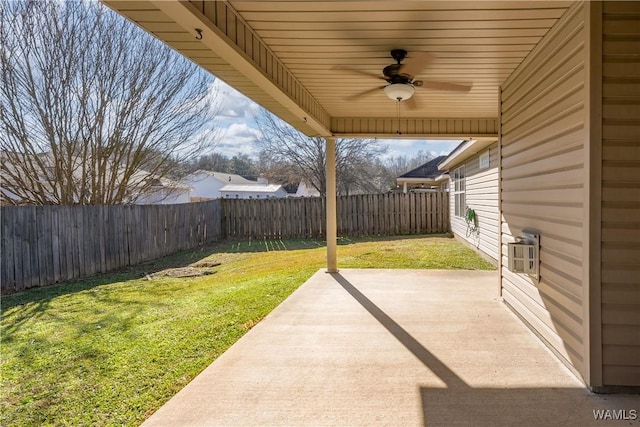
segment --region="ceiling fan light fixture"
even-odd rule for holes
[[[413,96],[415,89],[411,84],[401,83],[393,83],[384,87],[384,91],[387,96],[391,99],[395,101],[402,101],[407,100]]]

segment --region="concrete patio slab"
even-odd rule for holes
[[[271,425],[350,426],[470,425],[479,426],[590,426],[639,425],[640,397],[628,395],[598,395],[590,393],[505,306],[498,297],[497,272],[410,270],[343,270],[335,274],[318,272],[285,301],[145,422],[144,426],[267,426]]]

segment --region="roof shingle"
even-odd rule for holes
[[[438,164],[448,156],[444,156],[439,156],[420,166],[400,176],[399,178],[435,178],[443,173],[438,170]]]

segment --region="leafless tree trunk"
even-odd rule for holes
[[[209,129],[214,111],[208,89],[213,77],[99,3],[92,1],[16,1],[0,1],[0,145],[2,161],[2,186],[0,192],[4,203],[25,204],[113,204],[134,202],[175,171],[176,165],[201,154],[204,146],[212,144],[215,131]]]
[[[274,168],[278,169],[281,175],[285,170],[289,180],[292,184],[301,178],[320,192],[323,197],[326,193],[325,152],[325,142],[323,138],[317,137],[307,137],[266,111],[262,109],[255,118],[263,137],[258,142],[261,149],[261,160],[263,164],[270,164]],[[380,183],[377,175],[379,163],[376,159],[387,151],[387,146],[381,146],[377,141],[370,139],[343,138],[336,140],[336,165],[338,194],[349,194],[381,191],[385,184]]]

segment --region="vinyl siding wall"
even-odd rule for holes
[[[578,2],[562,17],[504,84],[501,89],[501,224],[502,260],[501,279],[503,300],[523,318],[573,370],[585,378],[585,328],[583,324],[585,296],[583,269],[585,265],[584,229],[586,182],[584,142],[586,113],[584,4]],[[515,240],[526,227],[538,229],[541,235],[540,268],[541,280],[507,271],[506,244]]]
[[[640,57],[640,2],[603,2],[603,140],[602,153],[602,239],[601,252],[602,296],[602,331],[603,385],[640,385]]]
[[[500,220],[498,206],[498,145],[494,144],[464,162],[466,187],[465,196],[466,205],[476,212],[478,223],[478,232],[471,232],[464,218],[455,217],[455,197],[450,196],[451,229],[456,236],[472,245],[497,263],[499,256],[499,226]],[[488,168],[480,170],[479,165],[479,155],[489,150],[490,162]],[[453,170],[461,166],[460,164],[450,167],[450,176],[453,176]]]

